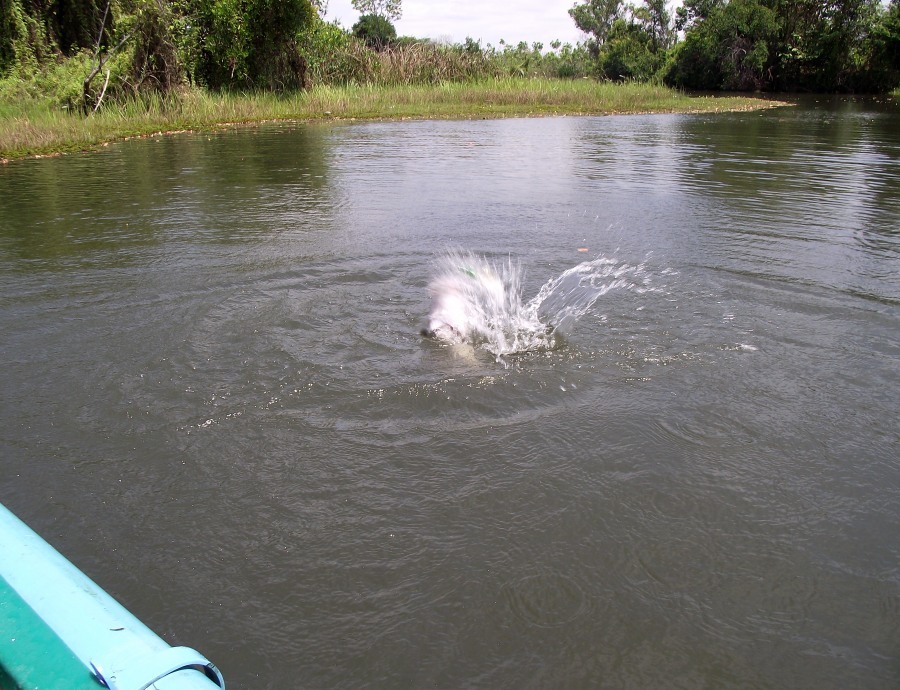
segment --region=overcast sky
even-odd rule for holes
[[[550,42],[556,39],[573,44],[584,40],[584,36],[575,26],[567,11],[576,0],[402,0],[402,18],[395,23],[398,35],[403,35],[462,43],[467,37],[481,40],[483,45],[491,44],[498,48],[500,39],[513,44],[523,40],[530,44],[539,40],[548,50]],[[344,28],[350,29],[359,16],[349,0],[329,0],[326,19],[330,21],[337,19]]]

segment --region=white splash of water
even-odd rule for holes
[[[539,320],[536,309],[522,301],[521,284],[523,273],[521,266],[510,259],[500,265],[468,252],[454,251],[445,254],[437,262],[437,271],[429,286],[432,299],[432,309],[425,333],[452,344],[468,343],[476,347],[481,347],[498,356],[518,352],[551,348],[555,345],[549,328]]]
[[[576,322],[589,311],[600,297],[615,289],[624,289],[641,292],[651,290],[649,277],[643,264],[632,265],[602,256],[576,265],[544,284],[535,297],[525,303],[522,297],[523,267],[510,258],[499,264],[466,251],[449,251],[436,261],[436,273],[429,286],[433,306],[424,333],[451,344],[466,344],[487,350],[499,358],[508,354],[553,349],[558,341],[557,336],[570,333]]]

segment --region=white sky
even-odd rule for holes
[[[500,38],[513,45],[523,40],[530,44],[536,41],[542,42],[546,51],[551,41],[557,39],[574,44],[585,37],[576,27],[568,12],[576,0],[402,0],[402,18],[395,23],[398,35],[403,35],[462,43],[467,36],[499,48]],[[329,22],[337,19],[344,28],[350,29],[359,16],[349,0],[329,0],[326,18]]]

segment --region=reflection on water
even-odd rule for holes
[[[11,164],[0,169],[0,428],[0,498],[168,640],[197,647],[222,668],[230,688],[349,687],[893,687],[900,618],[898,428],[900,288],[899,113],[893,104],[840,100],[750,114],[276,126],[123,143],[94,154]],[[466,350],[419,334],[433,307],[428,287],[447,248],[459,248],[473,274],[490,265],[510,303],[555,327],[553,347]]]
[[[335,208],[327,183],[327,164],[324,158],[325,133],[312,127],[272,133],[267,137],[255,137],[251,131],[153,139],[142,143],[109,148],[92,155],[14,164],[3,173],[0,218],[4,218],[0,245],[6,254],[23,260],[9,268],[58,268],[99,258],[98,268],[109,267],[111,262],[140,262],[144,254],[205,241],[230,243],[256,241],[262,236],[314,223],[321,228]],[[217,143],[230,137],[241,140],[240,147],[216,147]]]

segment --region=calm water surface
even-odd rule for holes
[[[897,688],[900,678],[900,111],[895,104],[836,102],[744,114],[280,126],[126,142],[94,154],[9,164],[0,171],[0,499],[171,643],[195,646],[221,667],[230,688]],[[605,294],[554,349],[503,356],[422,339],[435,260],[449,247],[523,265],[525,299],[568,268],[601,258],[627,268],[625,283]]]

